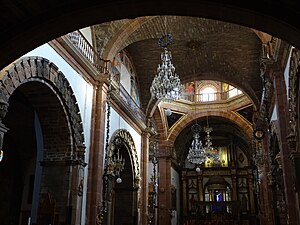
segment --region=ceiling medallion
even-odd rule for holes
[[[150,88],[151,95],[159,100],[166,101],[171,101],[179,99],[181,92],[181,85],[179,77],[175,72],[175,68],[171,61],[172,59],[171,52],[166,48],[173,43],[173,38],[171,34],[167,34],[159,39],[159,46],[164,49],[161,55],[162,64],[157,66],[157,74],[154,79]]]

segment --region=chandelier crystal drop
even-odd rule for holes
[[[205,141],[205,146],[204,148],[208,158],[211,158],[215,163],[219,163],[220,159],[220,157],[218,149],[213,147],[212,142],[212,138],[210,134],[213,130],[213,128],[208,126],[208,118],[207,121],[207,126],[203,128],[206,133],[206,138],[205,136],[206,143]]]
[[[167,48],[167,46],[172,44],[172,38],[171,34],[164,35],[159,41],[159,45],[163,48],[163,52],[161,53],[161,57],[162,63],[158,65],[157,70],[157,74],[154,79],[150,88],[151,95],[155,97],[159,100],[166,101],[171,101],[179,99],[181,92],[181,85],[179,76],[176,74],[174,65],[171,63],[172,57],[171,52]]]
[[[205,162],[207,158],[207,156],[204,148],[200,139],[200,131],[201,127],[197,123],[192,126],[193,136],[193,138],[191,146],[190,146],[188,154],[187,159],[189,162],[198,166]]]
[[[211,151],[213,150],[211,137],[210,134],[213,130],[212,128],[207,126],[208,127],[204,127],[204,131],[206,132],[206,136],[205,141],[206,139],[205,146],[205,150],[207,151]]]

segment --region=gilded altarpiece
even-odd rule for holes
[[[192,225],[196,225],[200,224],[207,225],[213,224],[232,225],[249,225],[256,224],[255,217],[255,207],[253,185],[253,179],[252,170],[249,165],[248,157],[239,149],[235,149],[235,154],[230,154],[231,151],[225,147],[216,148],[215,152],[220,156],[214,158],[217,162],[209,158],[201,167],[200,172],[196,172],[194,168],[186,162],[186,167],[183,171],[182,175],[183,205],[183,224]]]

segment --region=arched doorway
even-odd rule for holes
[[[187,157],[190,153],[193,132],[191,128],[192,124],[181,131],[175,141],[175,149],[179,167],[174,167],[181,176],[181,180],[182,218],[182,222],[193,225],[200,224],[256,224],[255,219],[256,212],[255,207],[253,186],[254,178],[252,174],[251,147],[245,132],[240,126],[223,117],[209,117],[209,127],[213,129],[210,131],[211,139],[211,148],[207,148],[207,134],[205,130],[199,131],[200,139],[205,150],[206,154],[204,162],[198,165],[192,164]],[[206,118],[199,118],[198,123],[202,128],[207,126]]]
[[[113,159],[118,157],[123,159],[125,163],[124,168],[121,172],[120,175],[122,182],[118,182],[116,180],[119,176],[114,177],[115,179],[111,179],[112,183],[112,188],[111,192],[112,194],[110,211],[108,214],[109,216],[107,224],[112,225],[135,225],[139,224],[138,204],[139,192],[139,182],[140,178],[139,167],[136,150],[131,134],[127,131],[123,129],[120,129],[113,134],[112,139],[110,143],[108,155],[112,155]]]
[[[8,99],[9,106],[7,115],[2,122],[10,129],[4,137],[3,149],[6,156],[1,164],[1,172],[8,180],[1,180],[1,196],[6,201],[1,201],[0,207],[4,215],[1,220],[0,224],[74,224],[79,220],[76,210],[81,207],[80,187],[82,183],[84,160],[84,150],[81,120],[78,116],[74,118],[75,112],[79,113],[78,108],[67,104],[66,96],[73,94],[70,86],[62,74],[58,72],[57,67],[44,58],[25,58],[14,65],[2,79],[2,83],[0,87],[2,99]]]

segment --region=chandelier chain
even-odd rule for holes
[[[111,106],[111,102],[112,82],[112,76],[113,75],[109,74],[108,79],[109,83],[108,88],[106,99],[107,107],[106,115],[107,119],[106,124],[106,132],[105,147],[104,166],[103,183],[102,198],[101,203],[98,204],[97,209],[97,214],[96,221],[97,225],[102,225],[104,217],[104,215],[107,211],[107,205],[108,185],[108,178],[107,174],[108,164],[108,153],[109,141],[110,135],[109,137],[110,131],[110,122]]]

